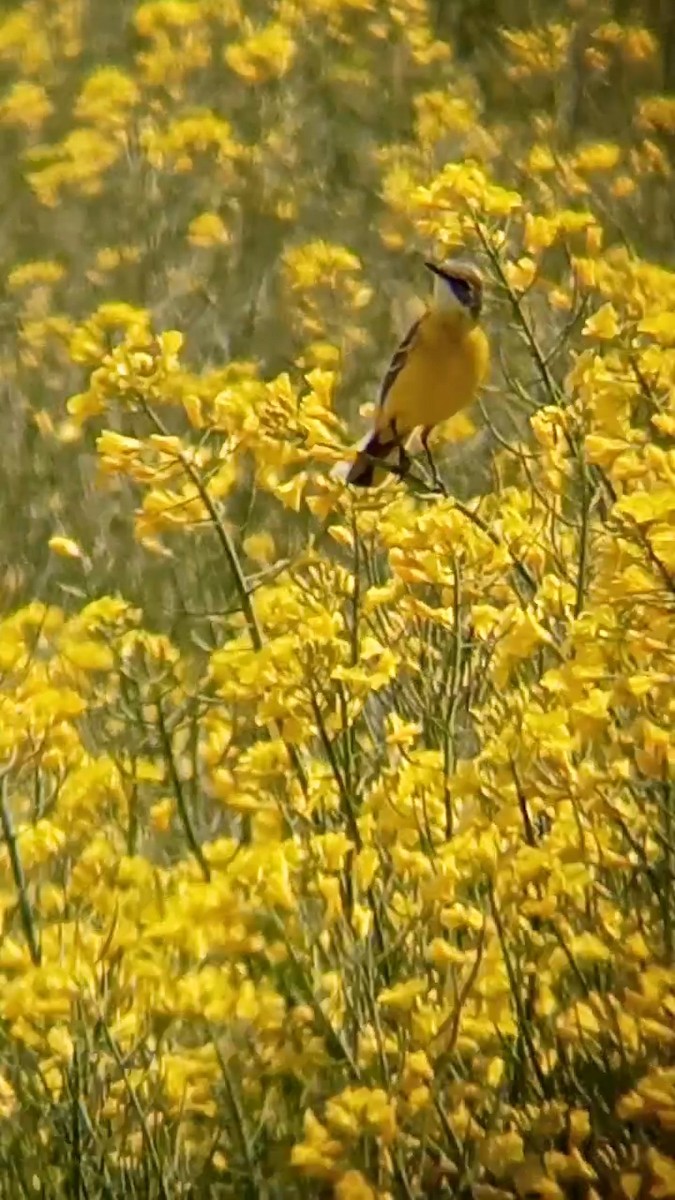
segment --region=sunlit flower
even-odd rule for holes
[[[134,80],[116,67],[100,67],[86,81],[75,103],[74,113],[78,120],[113,130],[124,125],[128,118],[129,111],[138,103],[140,96],[139,90]]]
[[[231,238],[222,219],[216,212],[205,212],[191,220],[188,229],[188,240],[191,245],[199,247],[210,247],[215,245],[227,243]]]
[[[82,558],[82,551],[76,542],[72,539],[58,535],[54,535],[49,540],[48,546],[52,551],[60,556],[64,557],[77,559]]]
[[[240,42],[233,42],[226,47],[224,54],[227,65],[249,84],[260,83],[283,77],[290,69],[296,54],[296,44],[285,26],[280,23],[271,23],[256,29],[252,28],[246,37]]]
[[[13,85],[5,95],[0,98],[0,124],[38,130],[53,111],[53,105],[44,87],[39,84],[26,81],[19,81]]]

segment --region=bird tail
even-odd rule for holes
[[[354,486],[371,487],[381,480],[376,479],[377,469],[376,459],[385,463],[398,448],[399,442],[392,439],[391,434],[387,437],[384,431],[369,431],[354,447],[355,457],[338,463],[331,471],[332,477]]]

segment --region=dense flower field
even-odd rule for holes
[[[675,48],[667,5],[647,18],[627,3],[434,0],[26,0],[0,17],[3,496],[0,650],[0,1194],[22,1196],[387,1200],[439,1197],[642,1200],[675,1197],[675,169]],[[477,410],[450,422],[434,445],[447,493],[431,493],[422,460],[407,480],[357,495],[329,476],[373,404],[382,370],[427,282],[421,260],[463,250],[484,268],[494,370]]]

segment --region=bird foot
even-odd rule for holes
[[[388,462],[379,462],[377,465],[395,477],[402,480],[408,475],[410,469],[411,461],[408,454],[400,453],[398,463]]]
[[[448,495],[447,489],[439,473],[435,463],[431,455],[428,455],[427,460],[431,477],[431,486],[429,489],[430,492],[437,494]]]

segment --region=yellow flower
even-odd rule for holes
[[[63,1062],[71,1062],[74,1054],[74,1044],[71,1036],[68,1030],[62,1026],[55,1025],[50,1028],[47,1034],[47,1042],[52,1052]]]
[[[334,1194],[335,1200],[377,1200],[377,1194],[359,1170],[349,1170],[337,1181],[334,1187]]]
[[[26,80],[22,80],[15,83],[0,100],[0,124],[37,130],[52,113],[53,105],[44,87]]]
[[[501,686],[506,683],[513,668],[523,660],[528,660],[536,648],[542,645],[551,644],[551,637],[532,611],[509,606],[502,614],[496,635],[498,639],[494,659],[494,674],[497,685]]]
[[[12,291],[18,291],[24,288],[39,285],[52,285],[57,283],[65,276],[65,268],[59,263],[53,260],[37,260],[24,263],[14,268],[9,272],[6,282],[8,289]]]
[[[100,126],[109,130],[113,130],[126,124],[131,109],[139,102],[140,93],[137,85],[131,77],[115,66],[98,67],[84,85],[75,103],[75,115],[78,120]]]
[[[274,539],[271,534],[262,531],[250,535],[244,539],[243,546],[244,552],[252,561],[264,564],[269,564],[274,562],[276,551],[276,547]]]
[[[514,1166],[523,1162],[525,1156],[522,1136],[514,1130],[503,1134],[490,1134],[481,1145],[479,1151],[479,1157],[482,1165],[500,1180],[510,1174]]]
[[[379,1004],[383,1007],[403,1012],[407,1012],[411,1010],[420,996],[424,994],[427,989],[427,983],[422,979],[411,979],[406,982],[402,982],[380,992],[377,998]]]
[[[314,241],[304,245],[288,249],[284,255],[284,267],[287,280],[292,287],[299,290],[319,286],[335,287],[340,285],[341,277],[361,271],[362,265],[359,257],[343,246],[322,241]]]
[[[630,62],[647,62],[654,59],[660,50],[658,40],[651,31],[644,27],[636,27],[628,25],[623,25],[623,36],[621,49],[623,58]]]
[[[583,172],[606,171],[612,170],[619,163],[621,156],[621,147],[614,143],[597,142],[588,144],[582,147],[572,159],[572,164],[576,170]]]
[[[527,159],[527,169],[536,174],[544,174],[555,170],[556,166],[556,162],[554,154],[548,145],[540,143],[536,143],[530,150]]]
[[[313,1178],[331,1177],[335,1168],[335,1160],[341,1156],[343,1149],[342,1144],[330,1135],[328,1131],[317,1119],[311,1109],[306,1109],[304,1116],[304,1140],[291,1148],[291,1163]]]
[[[602,340],[609,340],[615,338],[620,331],[620,327],[616,310],[611,302],[607,302],[590,317],[586,321],[582,330],[582,335]]]
[[[571,939],[569,948],[574,958],[582,962],[607,962],[611,957],[611,951],[598,937],[589,931],[585,931]]]
[[[556,240],[559,234],[559,223],[557,219],[532,214],[528,212],[525,218],[524,245],[529,254],[536,254],[552,245]]]
[[[170,169],[180,173],[192,170],[196,156],[213,154],[221,164],[241,155],[243,149],[234,141],[231,124],[208,108],[200,108],[174,120],[163,129],[149,123],[140,133],[140,145],[150,164],[157,169]]]
[[[55,207],[63,191],[69,189],[86,196],[98,195],[103,187],[102,177],[119,158],[123,150],[122,144],[99,130],[85,127],[72,130],[61,142],[52,146],[38,147],[27,155],[29,162],[37,162],[36,169],[28,171],[26,177],[38,200],[47,207]]]
[[[638,491],[621,499],[617,505],[617,513],[627,516],[639,524],[646,524],[672,515],[675,511],[675,487],[671,486],[654,488],[650,491]]]
[[[186,3],[182,0],[147,0],[135,8],[133,15],[133,23],[138,33],[143,37],[162,38],[169,30],[178,30],[180,36],[185,36],[185,31],[195,24],[201,22],[206,14],[205,4]],[[218,11],[224,19],[235,20],[240,15],[239,0],[219,0]]]
[[[0,1119],[11,1119],[15,1113],[17,1105],[16,1095],[11,1085],[3,1075],[0,1075]]]
[[[273,22],[257,29],[250,28],[250,32],[242,41],[233,43],[227,46],[224,53],[225,60],[229,67],[248,83],[260,83],[283,77],[291,67],[297,52],[297,47],[287,28],[279,22]]]
[[[414,99],[418,140],[423,144],[433,143],[453,134],[464,133],[473,127],[477,120],[477,114],[473,106],[466,100],[453,96],[446,91],[434,90],[417,95]]]
[[[553,22],[544,25],[539,29],[519,30],[501,29],[501,35],[513,64],[507,71],[511,78],[518,80],[539,74],[555,75],[563,68],[568,50],[570,31],[569,27]]]
[[[643,128],[661,130],[671,134],[675,132],[675,98],[669,96],[648,97],[640,102],[637,111],[637,121]]]
[[[102,642],[80,637],[62,640],[60,648],[63,656],[70,663],[85,671],[106,671],[111,669],[115,660],[114,654],[111,647]]]
[[[12,63],[24,74],[33,75],[37,74],[51,62],[52,54],[48,32],[43,16],[38,9],[23,5],[5,15],[0,22],[0,61]]]
[[[205,212],[191,220],[188,229],[188,240],[191,245],[198,247],[209,247],[220,244],[226,244],[230,239],[229,233],[220,216],[214,212]]]
[[[75,541],[69,538],[59,535],[54,535],[49,539],[48,546],[55,553],[61,556],[76,559],[82,559],[83,555],[81,549]]]
[[[623,174],[618,176],[612,181],[611,188],[612,195],[619,199],[621,199],[631,195],[636,191],[637,185],[635,180],[629,176]]]
[[[25,826],[18,831],[19,844],[21,856],[24,867],[29,868],[46,865],[63,850],[66,842],[66,834],[52,821],[41,819],[35,825]],[[45,702],[49,704],[50,711],[45,712],[41,721],[35,720],[38,728],[40,723],[46,728],[50,723],[81,713],[86,705],[75,696],[75,705],[61,704],[57,695],[51,704],[52,697],[44,696]]]
[[[510,262],[506,264],[505,271],[506,277],[510,287],[519,292],[527,290],[535,280],[538,270],[536,261],[532,258],[525,256],[514,262]]]
[[[660,343],[667,346],[675,345],[675,311],[664,311],[642,319],[637,326],[639,332],[650,334]]]
[[[298,359],[298,365],[304,369],[309,370],[315,367],[329,369],[334,369],[338,367],[341,359],[341,352],[339,348],[328,341],[318,340],[307,345],[302,354]]]

